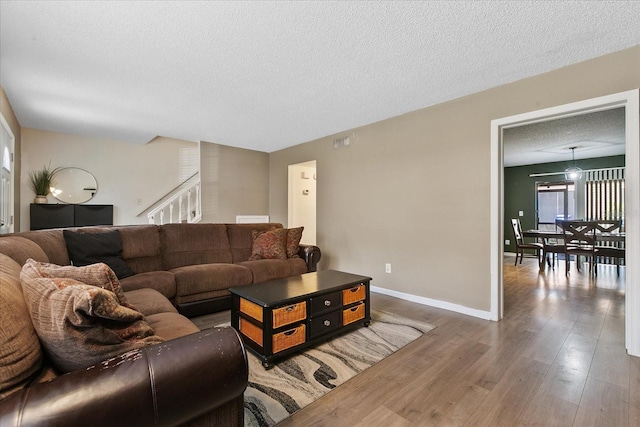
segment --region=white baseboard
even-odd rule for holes
[[[390,296],[428,306],[447,310],[487,320],[491,320],[491,313],[487,311],[478,310],[460,305],[428,298],[405,293],[378,287],[376,286],[370,286],[370,291]]]

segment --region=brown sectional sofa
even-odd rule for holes
[[[73,426],[88,425],[164,425],[243,426],[243,394],[247,384],[248,372],[245,349],[236,331],[231,328],[217,328],[201,331],[184,314],[191,316],[229,307],[227,288],[315,270],[321,253],[315,246],[301,246],[297,258],[250,261],[253,230],[266,230],[283,227],[279,224],[173,224],[159,226],[151,225],[110,227],[83,227],[81,232],[96,233],[116,229],[120,232],[123,262],[136,274],[120,281],[128,302],[141,312],[156,334],[167,341],[120,355],[87,369],[80,369],[64,374],[56,371],[39,341],[22,294],[20,272],[27,259],[61,265],[69,265],[69,258],[62,230],[43,230],[0,236],[0,314],[2,318],[0,332],[0,426],[55,425]]]
[[[115,229],[120,232],[124,262],[136,274],[121,280],[124,291],[146,288],[156,289],[174,303],[180,313],[190,317],[231,308],[228,288],[315,271],[321,254],[317,246],[300,245],[298,257],[285,259],[263,259],[250,261],[253,241],[252,232],[282,228],[281,224],[200,224],[178,224],[101,227],[84,227],[76,229],[87,233],[97,233]],[[60,265],[69,265],[70,261],[62,229],[23,232],[0,237],[0,250],[22,263],[27,260],[19,255],[25,239],[36,243],[44,253],[35,260],[49,262]]]

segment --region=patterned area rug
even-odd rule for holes
[[[369,327],[362,327],[354,331],[343,334],[317,346],[278,362],[274,368],[265,371],[258,359],[248,350],[249,366],[249,384],[245,394],[245,427],[272,426],[319,398],[329,391],[393,353],[434,328],[432,325],[384,312],[371,310],[372,321]]]

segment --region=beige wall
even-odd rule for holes
[[[20,205],[22,220],[21,230],[28,230],[30,226],[29,215],[29,205],[35,196],[27,185],[28,172],[50,164],[52,168],[59,167],[77,167],[87,170],[95,176],[98,183],[98,190],[96,196],[88,204],[114,204],[114,224],[139,224],[148,222],[146,215],[138,215],[144,210],[199,170],[199,143],[159,137],[144,145],[33,129],[22,128],[22,160],[21,189],[22,201]],[[55,199],[49,194],[49,203],[56,203]]]
[[[201,151],[202,211],[203,215],[202,222],[215,223],[235,223],[235,215],[268,215],[269,171],[268,153],[238,148],[213,143],[201,142]]]
[[[14,203],[15,207],[14,218],[14,231],[20,230],[20,188],[21,158],[21,128],[9,101],[3,88],[0,85],[0,112],[7,122],[15,138],[14,157],[14,171],[15,175],[14,186]]]
[[[494,119],[632,89],[640,87],[640,46],[619,52],[390,119],[272,153],[270,157],[270,214],[273,221],[287,223],[287,165],[313,160],[317,160],[317,242],[323,252],[320,269],[338,269],[371,276],[373,285],[456,309],[486,312],[490,311],[490,122]],[[333,149],[333,139],[352,134],[350,148]],[[392,263],[392,274],[385,274],[385,263]]]

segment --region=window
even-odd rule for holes
[[[558,182],[536,183],[536,202],[537,216],[536,220],[538,229],[556,231],[556,220],[575,219],[576,204],[575,199],[575,183],[567,181]]]
[[[585,194],[586,209],[585,212],[587,219],[622,220],[622,226],[621,231],[625,231],[624,216],[625,184],[624,171],[624,167],[619,168],[614,168],[598,170],[586,171]]]

